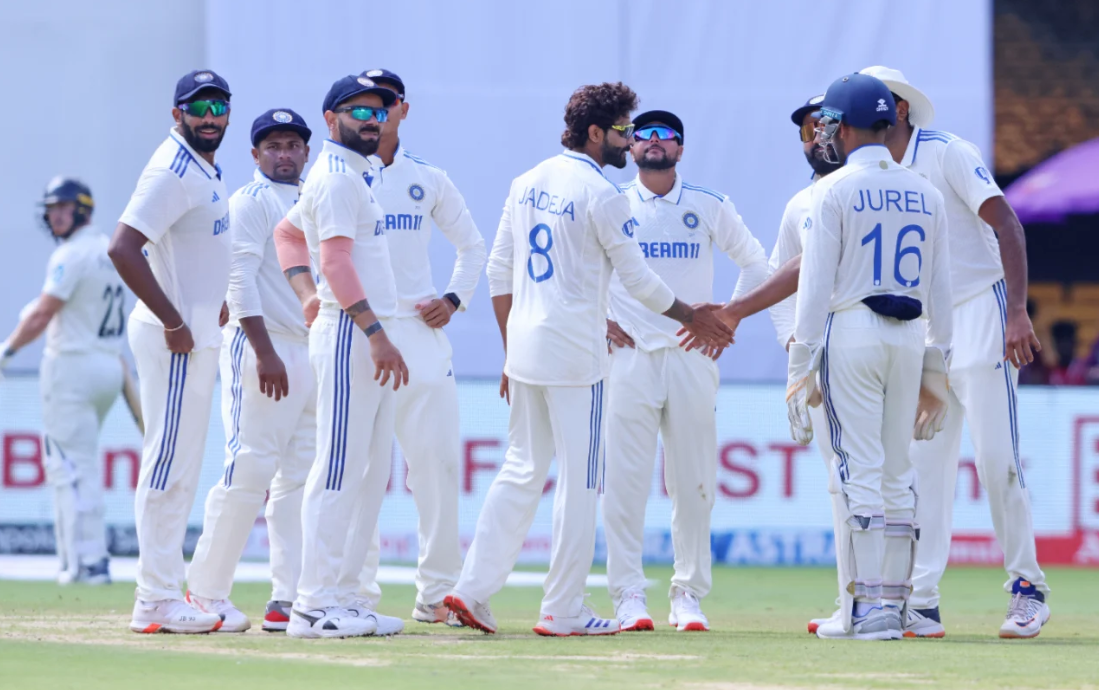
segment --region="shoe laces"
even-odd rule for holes
[[[1026,620],[1036,615],[1037,601],[1034,597],[1019,593],[1013,595],[1008,611],[1007,618],[1012,619]]]
[[[690,592],[685,590],[679,590],[675,598],[678,608],[690,613],[701,614],[700,604],[698,598]]]
[[[644,594],[635,590],[625,592],[619,604],[618,609],[621,612],[628,612],[632,613],[647,609],[647,602]]]

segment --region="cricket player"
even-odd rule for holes
[[[58,583],[110,584],[109,564],[104,517],[105,509],[98,437],[104,419],[122,389],[123,371],[120,355],[125,328],[125,298],[121,280],[107,256],[107,237],[90,225],[94,204],[90,189],[76,178],[56,177],[48,184],[43,199],[43,223],[58,245],[50,257],[41,294],[26,311],[9,337],[0,346],[0,372],[17,352],[46,332],[46,343],[40,369],[45,467],[47,479],[54,490],[54,530],[56,547],[60,562]]]
[[[876,65],[862,71],[882,80],[898,97],[898,125],[888,133],[886,143],[895,161],[930,180],[945,198],[949,229],[955,334],[950,372],[951,397],[943,432],[932,440],[912,443],[912,457],[919,477],[920,495],[917,519],[923,529],[905,633],[923,637],[942,637],[945,633],[940,617],[938,584],[947,565],[963,420],[968,424],[973,443],[978,477],[988,496],[996,538],[1005,555],[1006,589],[1012,596],[999,636],[1007,638],[1035,638],[1051,614],[1045,600],[1049,590],[1037,560],[1030,501],[1020,457],[1017,394],[1018,369],[1031,362],[1041,347],[1026,311],[1027,267],[1024,230],[986,166],[976,146],[949,133],[928,129],[935,113],[931,101],[896,70]]]
[[[220,615],[195,610],[184,601],[180,589],[184,573],[182,545],[200,474],[222,336],[219,322],[229,280],[230,252],[228,194],[214,156],[229,123],[230,93],[227,82],[211,70],[196,70],[182,77],[176,85],[173,114],[176,123],[144,169],[110,243],[109,254],[121,277],[140,300],[130,316],[129,339],[140,381],[142,413],[147,423],[134,510],[139,548],[136,600],[130,627],[134,632],[208,633],[222,625]]]
[[[397,310],[397,296],[384,228],[385,215],[370,189],[372,166],[368,157],[376,152],[380,135],[396,95],[365,76],[347,76],[333,83],[322,106],[329,137],[303,185],[299,201],[275,230],[275,240],[281,268],[301,301],[309,328],[309,352],[318,387],[316,457],[308,474],[302,508],[302,568],[286,634],[294,638],[347,637],[401,632],[401,620],[376,614],[358,595],[360,577],[390,473],[395,391],[409,380],[409,370],[386,332]],[[317,265],[323,280],[315,285],[309,264]]]
[[[409,115],[404,82],[395,72],[373,68],[362,75],[397,93],[378,147],[372,191],[385,212],[385,229],[397,292],[397,312],[388,329],[412,373],[409,384],[396,393],[396,436],[408,466],[407,483],[412,492],[419,517],[419,552],[416,578],[417,596],[411,618],[419,622],[461,625],[442,601],[453,588],[462,569],[458,507],[461,454],[458,398],[451,346],[443,329],[456,312],[464,311],[471,300],[486,259],[485,244],[460,193],[445,171],[406,151],[399,137],[399,124]],[[431,220],[458,251],[450,280],[441,298],[433,283],[428,248],[431,235]],[[376,605],[382,595],[376,581],[379,552],[376,534],[364,569],[362,593]]]
[[[651,310],[628,293],[616,275],[611,279],[609,336],[613,343],[608,391],[605,494],[603,500],[609,587],[621,631],[654,630],[654,624],[646,609],[646,581],[642,565],[645,519],[659,432],[665,448],[665,480],[673,506],[671,530],[675,561],[670,591],[671,611],[668,622],[680,631],[710,630],[699,603],[711,590],[710,518],[716,490],[717,459],[716,404],[719,376],[716,362],[699,350],[689,351],[679,348],[678,323]],[[637,178],[622,187],[636,223],[632,231],[651,269],[678,295],[690,303],[712,302],[713,251],[725,252],[741,269],[734,297],[760,284],[769,274],[765,251],[743,222],[729,197],[685,182],[675,168],[684,153],[684,123],[668,111],[648,111],[635,117],[631,153],[639,170]]]
[[[257,166],[252,180],[229,198],[232,253],[228,297],[230,320],[224,330],[220,361],[223,421],[227,437],[224,474],[207,496],[203,529],[188,574],[188,601],[198,609],[223,616],[222,632],[244,632],[252,626],[250,620],[229,599],[234,573],[257,515],[266,502],[273,594],[265,612],[263,630],[285,632],[301,566],[301,513],[303,486],[315,456],[316,424],[316,381],[309,361],[308,332],[297,296],[282,274],[274,244],[274,229],[298,200],[300,176],[308,159],[311,131],[302,117],[289,108],[275,108],[257,117],[251,128],[252,156]]]
[[[553,522],[553,549],[536,633],[547,636],[597,635],[618,633],[618,620],[599,618],[584,602],[584,587],[594,553],[596,505],[603,455],[603,405],[608,366],[606,318],[608,284],[613,269],[627,292],[648,308],[684,324],[715,348],[731,344],[731,333],[712,316],[713,304],[694,309],[675,297],[671,290],[648,266],[634,236],[638,226],[625,193],[602,174],[604,164],[624,167],[634,128],[628,114],[636,108],[637,94],[620,82],[581,87],[572,96],[565,110],[564,152],[539,164],[512,183],[487,267],[490,291],[505,347],[506,362],[500,392],[512,404],[507,456],[487,495],[459,581],[445,601],[465,624],[491,634],[497,629],[488,601],[504,584],[517,559],[541,497],[551,460],[556,456],[558,470]]]
[[[818,182],[813,194],[797,295],[794,341],[790,346],[787,404],[792,438],[803,446],[812,440],[814,430],[807,410],[816,390],[817,368],[834,456],[830,481],[837,482],[844,498],[845,519],[837,544],[837,560],[844,582],[841,620],[822,623],[815,634],[823,639],[901,639],[917,539],[915,473],[907,453],[922,387],[934,393],[940,410],[946,403],[946,369],[951,337],[949,253],[946,235],[946,213],[942,196],[929,182],[893,162],[884,144],[886,129],[896,123],[896,106],[887,86],[873,77],[854,73],[832,83],[821,104],[820,139],[828,160],[845,163],[843,169]]]

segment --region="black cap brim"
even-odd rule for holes
[[[231,92],[224,88],[216,85],[217,84],[206,83],[178,97],[176,101],[176,105],[183,103],[196,94],[207,89],[212,89],[221,92],[228,98],[232,96]]]
[[[796,126],[801,127],[806,115],[819,111],[821,105],[817,104],[818,105],[808,105],[800,107],[791,114],[791,120]]]

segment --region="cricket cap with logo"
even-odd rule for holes
[[[816,95],[811,98],[802,106],[796,109],[791,115],[791,119],[796,126],[801,127],[804,119],[806,115],[819,110],[820,106],[824,99],[824,95]]]
[[[669,111],[661,110],[652,110],[640,114],[633,119],[636,130],[652,124],[662,124],[674,130],[679,135],[680,143],[683,144],[684,132],[684,126],[680,118]]]
[[[388,107],[396,101],[397,97],[393,90],[377,84],[370,78],[360,75],[348,75],[333,83],[324,100],[322,108],[322,112],[334,111],[340,104],[356,96],[363,94],[374,94],[380,98],[384,107]]]
[[[405,100],[405,85],[402,79],[395,72],[382,68],[365,70],[360,76],[370,79],[383,86],[391,86],[396,89],[398,97]]]
[[[909,104],[909,124],[922,128],[928,128],[934,120],[935,111],[932,102],[924,93],[909,83],[901,71],[883,66],[873,66],[862,69],[859,73],[875,77],[883,82],[891,91]]]
[[[311,136],[311,131],[306,124],[304,118],[291,109],[287,108],[275,108],[267,111],[254,120],[251,131],[251,140],[254,147],[258,147],[259,143],[269,134],[276,131],[290,131],[298,133],[307,145]]]
[[[215,89],[222,92],[227,100],[232,96],[227,81],[211,70],[205,69],[199,69],[186,74],[177,82],[174,101],[177,106],[204,89]]]
[[[894,99],[888,87],[880,80],[872,76],[856,73],[839,78],[829,86],[820,105],[820,111],[822,118],[826,116],[849,126],[861,129],[870,129],[878,122],[885,121],[890,125],[896,125],[896,107]]]

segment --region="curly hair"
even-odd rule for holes
[[[578,149],[584,146],[588,140],[588,128],[594,124],[603,129],[607,129],[623,116],[627,116],[638,107],[638,98],[635,92],[621,82],[582,86],[573,93],[565,109],[566,130],[562,133],[561,142],[568,149]]]

